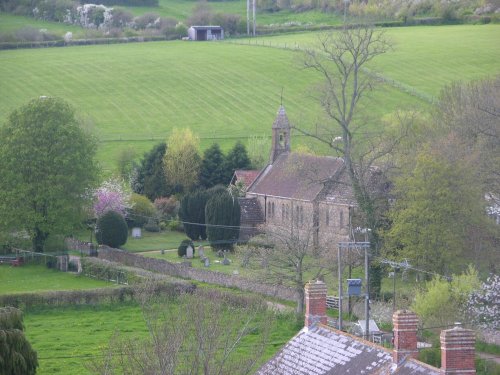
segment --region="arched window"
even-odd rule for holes
[[[340,228],[343,228],[344,226],[344,215],[342,210],[341,209],[339,216],[339,224]]]
[[[272,202],[272,208],[271,210],[273,219],[275,216],[275,204],[276,203]]]
[[[285,206],[282,202],[281,210],[282,222],[284,222],[285,218]]]
[[[267,217],[271,217],[271,202],[268,202],[267,207]]]

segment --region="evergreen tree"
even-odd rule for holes
[[[28,375],[35,374],[38,364],[37,353],[33,349],[23,333],[23,320],[21,311],[12,307],[4,307],[0,309],[0,374],[11,375]]]
[[[207,234],[210,244],[213,249],[227,249],[232,250],[234,245],[239,237],[240,215],[240,206],[237,198],[233,196],[226,191],[220,191],[214,193],[208,201],[205,208],[205,220],[208,225],[207,230]]]
[[[235,171],[239,169],[246,170],[251,169],[251,162],[248,156],[245,146],[239,141],[235,145],[230,151],[227,155],[224,162],[224,171],[225,175],[224,182],[225,185],[229,184],[230,181]]]
[[[184,196],[180,203],[179,216],[183,223],[184,230],[187,236],[193,241],[204,240],[206,239],[205,214],[205,205],[207,198],[207,190],[197,190]]]
[[[164,171],[163,164],[163,160],[167,147],[165,142],[162,142],[153,147],[154,148],[144,155],[140,165],[137,170],[135,179],[132,183],[132,189],[139,194],[146,195],[151,201],[159,197],[165,197],[175,193],[174,187],[167,183],[167,180]]]
[[[205,150],[203,158],[200,169],[200,175],[199,179],[200,185],[206,188],[210,188],[216,185],[226,183],[226,177],[224,171],[224,156],[218,144],[214,143],[211,147]]]
[[[186,234],[192,241],[205,240],[207,237],[205,222],[205,207],[208,200],[212,195],[225,190],[225,188],[219,185],[207,190],[199,190],[185,195],[180,204],[179,216],[183,223],[183,226]]]

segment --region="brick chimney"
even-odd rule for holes
[[[441,367],[440,374],[445,375],[453,375],[457,374],[464,375],[476,374],[475,365],[475,336],[474,331],[462,328],[457,326],[452,329],[442,331],[440,336],[441,348]]]
[[[407,357],[418,358],[417,341],[417,332],[418,318],[416,314],[407,310],[398,310],[393,315],[393,323],[394,343],[393,360],[394,364],[398,365]]]
[[[305,302],[306,306],[305,323],[305,327],[309,327],[319,322],[327,325],[326,306],[327,287],[323,281],[309,281],[305,286]]]

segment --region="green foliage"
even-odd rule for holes
[[[210,242],[212,249],[227,249],[232,250],[239,237],[240,215],[240,206],[237,197],[234,197],[226,191],[222,191],[213,194],[206,204],[205,211],[205,219],[207,226],[207,236]]]
[[[151,201],[157,198],[171,195],[174,191],[173,187],[168,184],[163,167],[163,159],[166,149],[166,143],[162,142],[153,147],[150,151],[145,154],[139,166],[136,171],[136,176],[132,183],[132,187],[135,193],[146,195]]]
[[[43,252],[46,239],[51,233],[68,234],[82,220],[84,207],[88,204],[88,189],[95,185],[97,174],[97,168],[94,158],[96,147],[96,141],[81,129],[75,117],[74,111],[64,100],[48,97],[41,97],[32,101],[11,113],[7,122],[0,130],[0,213],[0,224],[4,227],[18,230],[25,229],[33,239],[33,248],[38,252]]]
[[[214,143],[212,146],[205,150],[203,158],[200,169],[200,174],[199,181],[200,185],[206,188],[210,188],[214,186],[219,184],[223,184],[227,183],[226,178],[224,171],[224,156],[218,144]]]
[[[38,364],[37,353],[34,351],[29,342],[25,337],[23,332],[22,313],[19,309],[8,307],[0,308],[0,375],[28,375],[35,374]]]
[[[163,161],[164,172],[167,180],[182,191],[189,192],[193,187],[197,185],[199,176],[201,162],[201,158],[199,154],[199,138],[189,129],[178,129],[174,128],[167,141],[167,149]]]
[[[251,162],[251,167],[255,169],[260,169],[264,168],[267,164],[269,160],[269,156],[271,148],[271,138],[264,136],[259,137],[257,136],[253,136],[248,139],[247,145],[248,155]]]
[[[205,207],[208,196],[206,190],[199,190],[192,193],[190,193],[184,196],[180,203],[179,216],[183,223],[185,234],[194,241],[206,239],[205,215]]]
[[[245,147],[239,140],[229,152],[226,157],[224,163],[225,182],[226,186],[230,181],[235,171],[236,170],[241,169],[245,170],[250,169],[251,163]]]
[[[445,159],[426,149],[418,155],[415,166],[409,175],[404,175],[396,180],[396,191],[399,196],[390,214],[392,221],[392,227],[386,234],[388,252],[396,253],[400,257],[407,257],[412,264],[441,273],[446,273],[458,267],[457,263],[469,255],[472,235],[474,232],[488,227],[484,209],[483,193],[473,182],[473,175],[460,162]]]
[[[130,227],[142,227],[151,220],[156,220],[156,209],[152,202],[145,196],[133,193],[131,197],[131,207],[129,211],[128,219],[130,220]]]
[[[117,166],[118,172],[120,176],[123,180],[127,181],[131,178],[132,173],[137,167],[135,160],[136,154],[134,148],[128,147],[120,151],[117,161]]]
[[[441,350],[438,348],[426,348],[419,351],[419,355],[418,359],[423,362],[435,367],[440,368],[441,366]]]
[[[465,273],[458,275],[454,275],[451,282],[437,277],[426,283],[423,289],[417,291],[414,301],[412,305],[412,309],[426,326],[433,325],[440,326],[450,324],[456,321],[460,321],[465,318],[464,311],[469,295],[480,287],[480,283],[477,272],[474,267],[470,266]]]
[[[97,220],[96,238],[99,244],[107,245],[113,248],[118,248],[123,245],[127,242],[128,234],[128,228],[124,218],[118,213],[114,211],[108,211],[102,216]]]
[[[190,246],[193,248],[193,255],[195,248],[193,242],[189,239],[184,239],[180,244],[177,252],[179,257],[182,257],[186,255],[187,248]]]

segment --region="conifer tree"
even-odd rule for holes
[[[239,237],[240,215],[240,206],[237,198],[233,196],[226,191],[215,192],[208,201],[205,208],[205,219],[207,226],[207,236],[213,249],[227,249],[232,250],[234,245]]]
[[[226,178],[224,171],[224,156],[218,144],[214,143],[211,147],[205,150],[203,158],[200,169],[200,175],[199,179],[200,185],[206,188],[210,188],[214,186],[219,184],[223,184],[227,183]]]
[[[226,156],[224,164],[224,169],[225,177],[224,184],[228,185],[235,171],[239,169],[246,170],[251,169],[251,162],[248,155],[245,147],[239,140]]]

